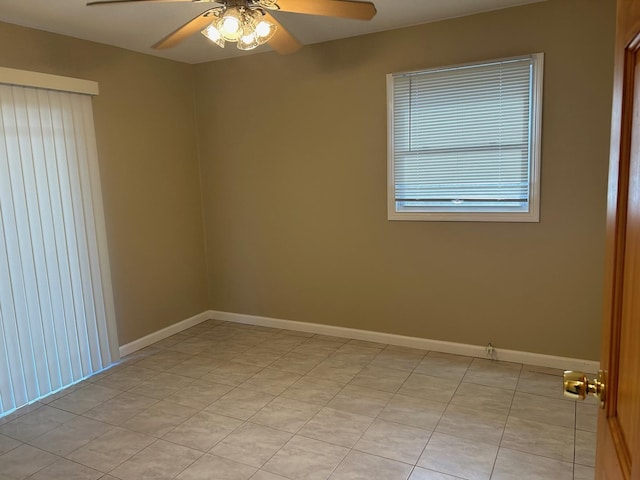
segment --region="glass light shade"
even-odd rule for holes
[[[201,32],[204,36],[224,49],[225,41],[220,32],[216,27],[215,22],[207,27],[203,30]]]
[[[255,28],[255,32],[262,44],[270,40],[276,32],[277,27],[273,24],[264,20],[260,20]]]
[[[252,50],[260,45],[256,40],[255,35],[251,35],[247,36],[244,36],[239,39],[237,43],[237,48],[241,50]]]
[[[228,41],[237,41],[243,33],[243,14],[238,8],[232,7],[225,11],[220,19],[217,23],[217,27],[222,37],[223,38]]]
[[[241,50],[250,50],[255,48],[260,45],[259,39],[256,34],[254,25],[249,16],[245,17],[246,22],[243,26],[243,34],[238,40],[237,44],[237,48]]]

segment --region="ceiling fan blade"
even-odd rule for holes
[[[179,3],[183,2],[196,3],[210,3],[215,0],[95,0],[87,3],[87,6],[104,5],[110,4],[131,3]]]
[[[263,11],[266,20],[276,26],[276,30],[275,34],[268,42],[269,46],[277,52],[281,54],[289,54],[298,51],[303,45],[289,32],[267,11]]]
[[[275,0],[281,11],[314,15],[329,16],[346,18],[364,20],[370,20],[376,15],[377,11],[375,5],[370,2],[363,2],[347,0]]]
[[[209,14],[212,9],[210,9],[202,13],[180,27],[152,46],[152,48],[159,50],[174,47],[188,37],[202,30],[213,21]]]

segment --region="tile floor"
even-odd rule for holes
[[[578,403],[561,398],[561,371],[338,338],[210,320],[129,356],[110,369],[0,420],[0,479],[53,480],[169,480],[347,480],[378,480],[516,479],[580,480],[593,478],[597,406],[592,403]]]

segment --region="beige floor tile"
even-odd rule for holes
[[[201,381],[195,381],[191,384],[171,395],[166,397],[166,401],[177,404],[200,410],[203,409],[229,392],[235,387],[229,385],[219,384]]]
[[[522,372],[534,372],[541,373],[563,377],[564,370],[550,367],[539,366],[526,364],[523,363]]]
[[[514,396],[514,392],[509,390],[487,386],[467,383],[462,383],[451,400],[452,404],[488,412],[502,414],[508,413],[510,407]]]
[[[140,367],[136,365],[131,365],[120,369],[116,372],[108,376],[106,376],[96,381],[95,383],[102,386],[118,390],[125,391],[129,390],[137,386],[142,382],[156,376],[159,372],[156,370]]]
[[[429,352],[416,367],[414,373],[457,380],[461,380],[467,371],[473,359],[474,358],[464,356],[434,352]]]
[[[160,400],[162,400],[193,383],[194,379],[164,372],[162,372],[156,376],[144,381],[138,386],[128,391],[131,393],[146,396]]]
[[[360,479],[365,480],[406,480],[412,469],[412,466],[392,460],[356,451],[351,451],[329,478],[332,480],[355,480]]]
[[[295,335],[299,332],[295,332],[288,330],[281,330],[278,334],[270,338],[266,343],[271,349],[275,346],[280,347],[286,347],[291,350],[305,341],[309,337],[305,336]]]
[[[597,432],[597,426],[599,407],[596,405],[586,404],[582,402],[576,402],[576,429],[586,431],[593,432]]]
[[[175,352],[184,353],[190,355],[196,355],[200,353],[205,350],[212,348],[215,342],[199,337],[192,337],[183,340],[165,348],[170,351]],[[185,360],[189,361],[190,359]]]
[[[416,353],[397,351],[387,348],[379,353],[370,364],[372,366],[377,366],[409,372],[412,372],[424,357],[426,352]]]
[[[319,404],[306,402],[282,396],[278,396],[271,401],[267,406],[274,407],[279,407],[286,408],[299,411],[313,415],[319,412],[323,407],[323,406]]]
[[[431,431],[409,426],[381,420],[375,420],[353,448],[363,452],[414,465],[418,460],[431,435]]]
[[[453,436],[434,433],[418,462],[418,466],[431,470],[471,480],[489,480],[498,449],[498,447]]]
[[[108,472],[155,441],[155,438],[138,433],[129,431],[119,427],[114,428],[67,455],[66,458],[94,469],[104,472]]]
[[[329,444],[324,442],[296,435],[268,461],[263,470],[283,476],[289,479],[302,480],[326,480],[337,466],[350,451],[346,448]]]
[[[265,368],[282,357],[283,354],[279,352],[269,351],[255,351],[251,349],[234,358],[234,361],[247,364]]]
[[[233,360],[238,355],[247,349],[248,347],[237,346],[235,345],[218,344],[211,350],[206,350],[197,355],[199,356],[208,358],[216,364],[213,369],[212,372],[216,369],[222,367]]]
[[[493,445],[499,445],[502,437],[507,419],[507,415],[483,411],[451,404],[447,408],[436,428],[436,432],[452,435]]]
[[[500,448],[492,476],[492,480],[569,480],[573,479],[573,467],[571,463],[564,462],[557,460],[525,453],[504,448]]]
[[[348,383],[363,369],[367,362],[363,365],[359,363],[353,363],[346,359],[337,359],[329,357],[329,359],[325,360],[312,369],[308,374],[310,376],[331,381],[339,382],[344,384]]]
[[[91,419],[79,416],[60,426],[38,437],[30,442],[30,444],[41,449],[57,455],[64,456],[81,447],[96,438],[110,431],[113,427],[110,425]]]
[[[206,454],[184,470],[181,474],[177,476],[177,480],[242,480],[253,479],[256,468],[250,466],[237,463],[231,460],[214,455]]]
[[[459,480],[461,477],[456,477],[431,470],[420,468],[422,467],[415,467],[413,471],[408,480]]]
[[[263,367],[248,364],[235,361],[230,361],[201,378],[201,380],[228,385],[237,386],[241,384],[263,369]]]
[[[279,333],[281,335],[289,335],[303,338],[303,340],[309,338],[313,337],[315,334],[308,332],[292,330],[285,329],[281,329]]]
[[[454,379],[442,378],[418,374],[411,374],[407,379],[397,393],[402,395],[420,398],[435,401],[446,403],[450,401],[459,385],[459,381]]]
[[[521,392],[550,397],[560,399],[564,399],[563,386],[563,380],[561,376],[554,375],[546,373],[541,373],[529,371],[523,371],[519,378],[516,390]]]
[[[343,384],[329,380],[304,376],[281,394],[284,398],[285,397],[305,402],[320,404],[327,404],[344,386]]]
[[[374,417],[380,414],[393,396],[394,395],[390,393],[349,384],[345,387],[327,404],[328,407],[356,414]]]
[[[285,371],[305,375],[320,363],[326,359],[326,355],[318,354],[313,354],[294,352],[290,352],[285,355],[273,363],[271,367]]]
[[[350,339],[344,337],[336,336],[321,334],[314,334],[312,340],[324,341],[328,341],[336,343],[340,345],[347,343]]]
[[[162,436],[197,413],[197,410],[191,408],[165,401],[159,401],[159,402],[125,422],[122,426],[134,431],[157,437]]]
[[[70,412],[77,414],[82,414],[102,403],[122,393],[122,391],[95,384],[89,384],[63,397],[50,403],[49,405]]]
[[[260,470],[254,474],[251,478],[251,480],[290,480],[285,477],[275,474],[262,470]]]
[[[186,362],[180,363],[165,372],[186,377],[192,378],[197,380],[211,373],[214,369],[223,365],[226,361],[221,361],[215,362],[210,359],[210,364],[206,366],[200,365],[190,365]]]
[[[5,453],[16,448],[22,444],[22,442],[4,435],[0,434],[0,455]]]
[[[300,430],[299,434],[308,437],[346,447],[353,447],[372,422],[373,418],[341,411],[329,408],[324,408],[315,416]]]
[[[148,397],[127,392],[124,392],[106,401],[84,413],[83,416],[114,425],[120,425],[141,412],[158,402],[158,400]]]
[[[211,449],[210,453],[247,465],[259,468],[271,458],[292,436],[292,434],[266,427],[249,423],[245,423]]]
[[[366,347],[370,348],[374,348],[382,350],[388,347],[388,344],[377,342],[369,341],[354,339],[350,339],[347,343],[347,345],[353,345]]]
[[[408,377],[410,373],[405,371],[378,366],[367,366],[351,381],[351,385],[355,385],[363,387],[392,393],[396,392]]]
[[[3,425],[12,421],[22,416],[32,412],[40,408],[44,405],[49,403],[49,401],[52,397],[59,398],[59,397],[67,394],[66,390],[70,390],[79,388],[74,385],[65,390],[64,393],[60,392],[50,395],[44,399],[40,401],[24,406],[1,418],[0,419],[0,425]]]
[[[334,356],[347,355],[351,356],[351,358],[355,358],[368,359],[367,364],[386,348],[386,345],[366,342],[363,344],[352,343],[351,341],[343,345],[333,354]]]
[[[275,398],[273,395],[264,392],[249,390],[242,388],[236,388],[207,407],[206,411],[212,412],[242,420],[247,420]]]
[[[21,480],[26,478],[60,459],[59,457],[52,454],[28,445],[22,445],[0,456],[0,474],[10,479]]]
[[[110,475],[125,480],[167,480],[172,479],[192,464],[203,455],[201,452],[160,440],[158,440],[110,472]]]
[[[577,430],[575,433],[575,463],[587,466],[594,467],[595,465],[596,441],[596,433]]]
[[[292,352],[307,354],[321,355],[326,357],[336,352],[341,347],[341,343],[328,340],[319,339],[315,337],[313,337],[293,349]]]
[[[511,390],[515,391],[522,365],[508,362],[475,358],[469,367],[463,378],[463,382],[483,385]]]
[[[192,355],[185,353],[165,350],[149,356],[135,363],[137,367],[160,371],[164,371],[169,369],[188,359]]]
[[[276,396],[282,393],[289,387],[300,379],[301,375],[272,368],[266,368],[243,383],[241,387],[246,389],[262,391]]]
[[[395,395],[379,415],[379,418],[386,420],[430,430],[435,428],[446,408],[447,404],[413,397],[409,397],[402,395]]]
[[[46,405],[43,405],[36,409],[0,426],[0,434],[7,436],[20,441],[30,441],[51,430],[75,418],[75,414]]]
[[[595,469],[592,467],[576,464],[574,467],[574,473],[573,480],[595,480]]]
[[[501,445],[506,448],[565,461],[573,463],[574,454],[574,430],[569,428],[562,427],[511,417],[510,416],[507,423]]]
[[[209,412],[203,411],[198,413],[173,429],[162,437],[164,440],[200,451],[206,452],[241,425],[243,421]]]
[[[261,425],[275,428],[286,432],[295,433],[302,428],[318,411],[307,411],[289,408],[273,402],[263,408],[250,418],[251,422]]]
[[[573,428],[575,424],[575,404],[567,401],[542,396],[519,392],[516,392],[513,401],[510,412],[510,416],[569,428]]]
[[[103,472],[98,471],[74,462],[65,459],[61,459],[39,471],[34,475],[28,478],[31,480],[96,480],[103,477]]]

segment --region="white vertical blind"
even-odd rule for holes
[[[410,210],[419,211],[503,211],[508,210],[528,212],[529,208],[532,168],[531,157],[536,108],[534,104],[534,69],[538,56],[530,55],[525,57],[392,75],[392,141],[394,202],[396,211]]]
[[[87,95],[11,85],[0,85],[0,278],[0,415],[62,388],[103,369],[117,358],[117,343],[105,236],[91,98]]]

